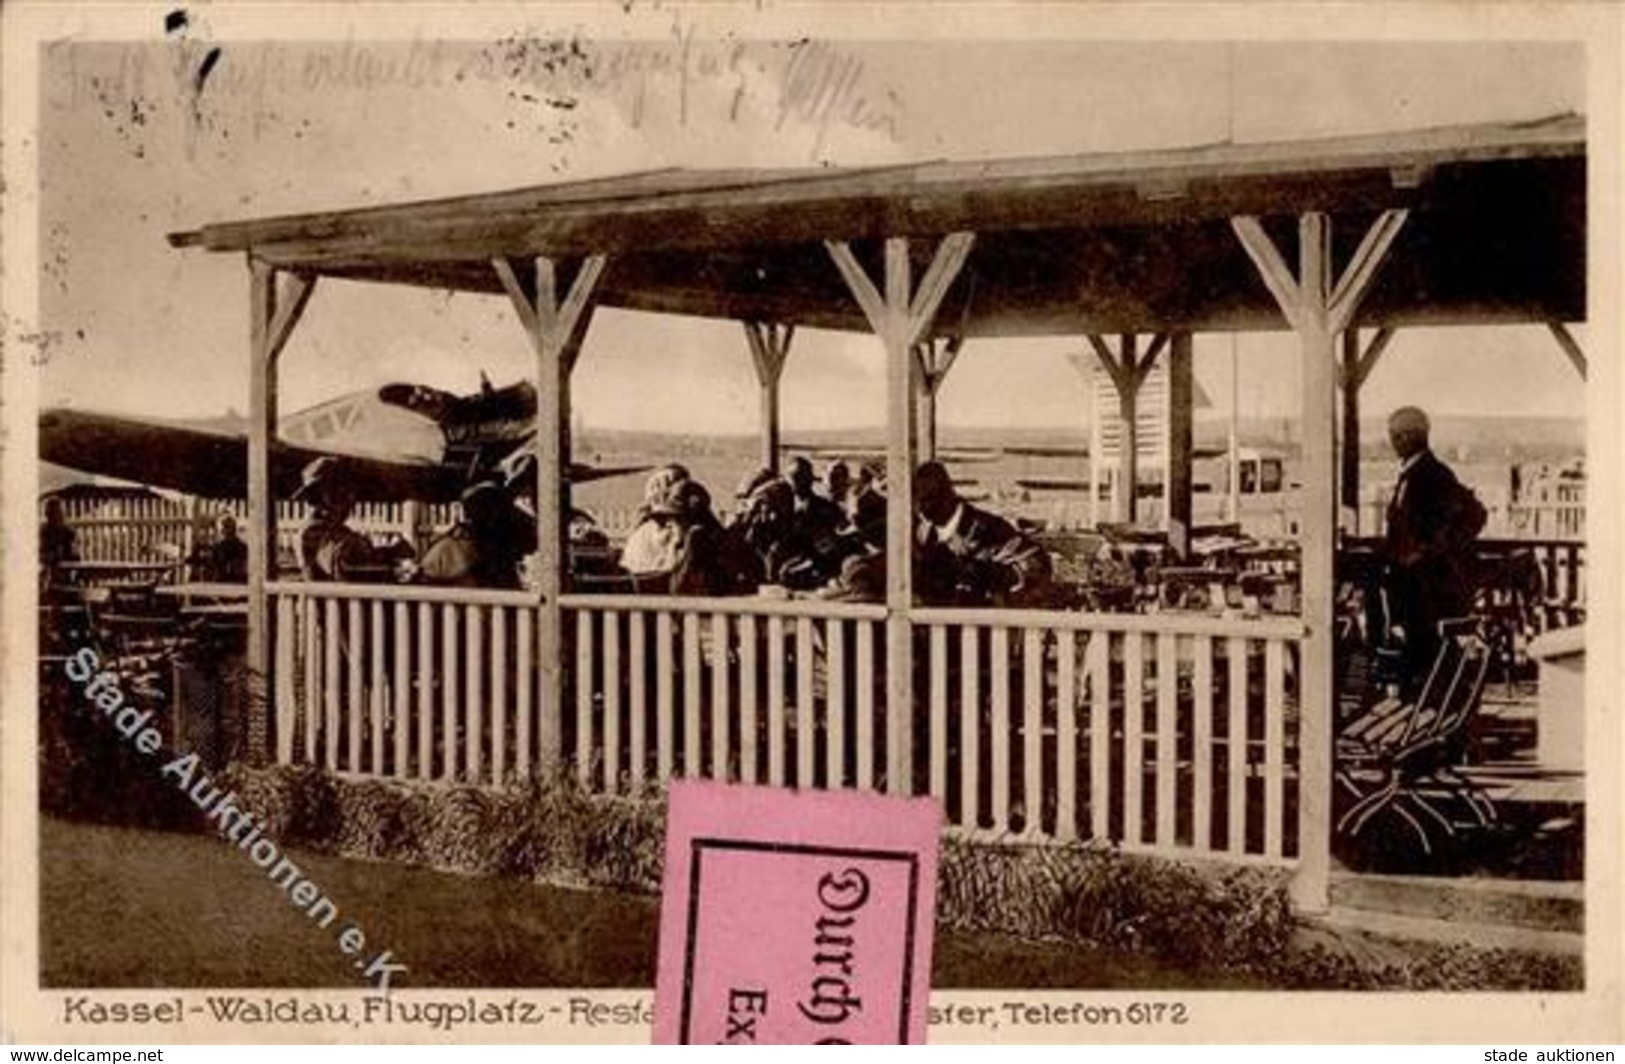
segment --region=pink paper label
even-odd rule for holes
[[[934,801],[852,792],[804,792],[676,780],[670,791],[656,1002],[655,1041],[664,1044],[906,1044],[923,1042],[929,984],[940,812]]]

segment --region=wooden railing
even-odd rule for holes
[[[578,779],[589,788],[614,793],[650,780],[682,776],[801,787],[878,789],[883,786],[887,752],[897,740],[884,712],[883,609],[875,606],[769,600],[573,595],[563,597],[570,669],[562,746]]]
[[[1298,846],[1298,622],[1292,619],[1224,620],[1205,617],[922,609],[913,612],[917,704],[905,791],[937,796],[953,829],[972,835],[1112,841],[1130,849],[1280,862],[1294,860]],[[784,786],[883,790],[904,729],[885,705],[884,610],[879,606],[779,600],[570,595],[564,597],[566,692],[556,734],[563,767],[591,792],[617,794],[676,776]],[[273,582],[275,747],[278,761],[367,776],[504,786],[528,778],[541,756],[535,598],[527,593]]]
[[[527,778],[537,760],[540,736],[536,711],[535,597],[524,593],[361,585],[274,583],[268,586],[275,626],[273,647],[276,756],[281,764],[312,764],[337,772],[402,779],[453,781],[499,786]]]
[[[916,653],[924,726],[916,730],[927,791],[942,801],[948,822],[965,833],[1111,841],[1130,849],[1283,861],[1296,857],[1298,846],[1298,645],[1303,629],[1296,620],[1222,620],[1203,617],[920,609],[911,616],[923,646]]]

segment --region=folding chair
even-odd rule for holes
[[[1356,839],[1380,813],[1391,812],[1413,830],[1425,855],[1434,853],[1434,840],[1429,824],[1453,839],[1463,824],[1448,813],[1447,802],[1464,809],[1474,827],[1487,828],[1497,821],[1497,813],[1487,794],[1458,770],[1464,761],[1469,727],[1478,710],[1491,653],[1474,620],[1441,625],[1445,638],[1422,689],[1414,700],[1386,699],[1346,727],[1337,739],[1335,779],[1353,801],[1336,822],[1337,832]]]

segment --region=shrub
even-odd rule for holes
[[[938,899],[939,922],[949,927],[1085,942],[1112,950],[1144,954],[1172,963],[1214,970],[1263,970],[1286,948],[1293,925],[1284,874],[1130,856],[1102,846],[971,842],[951,837],[943,841]]]
[[[1580,958],[1453,944],[1391,940],[1299,923],[1289,907],[1286,870],[1127,855],[1099,844],[991,843],[947,836],[941,845],[937,899],[938,928],[1077,942],[1208,973],[1247,973],[1287,989],[1558,990],[1583,986]],[[445,869],[651,893],[659,890],[664,856],[665,794],[657,786],[614,798],[586,793],[572,778],[534,779],[522,787],[499,792],[455,784],[338,779],[309,767],[234,768],[225,779],[278,842],[361,858],[410,862]]]

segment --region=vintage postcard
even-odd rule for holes
[[[579,2],[541,4],[23,3],[4,6],[3,543],[0,1039],[29,1042],[625,1042],[828,1037],[942,1042],[1621,1041],[1620,9],[1604,4]],[[863,894],[863,955],[843,956],[832,930]],[[798,1000],[829,1022],[777,1027]]]

